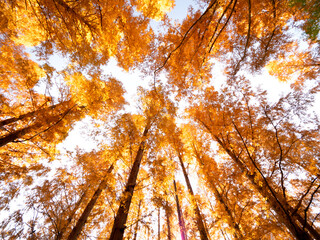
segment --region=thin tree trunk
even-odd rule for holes
[[[61,229],[56,237],[56,240],[61,240],[63,236],[63,235],[73,219],[76,212],[79,208],[81,204],[85,198],[87,194],[87,188],[83,193],[79,199],[76,203],[72,211],[69,215],[67,220],[63,225]]]
[[[23,114],[17,117],[14,117],[6,119],[0,121],[0,128],[6,125],[22,120],[29,118],[35,117],[36,115],[41,114],[46,114],[46,112],[47,112],[63,105],[65,105],[69,103],[71,101],[67,101],[60,103],[44,108],[43,108],[33,111]]]
[[[192,187],[186,170],[180,152],[178,152],[178,157],[181,167],[182,168],[184,177],[187,185],[188,191],[192,199],[191,198],[191,202],[193,209],[193,210],[196,216],[196,221],[197,225],[200,235],[200,239],[203,240],[209,240],[202,216],[200,210],[196,201]]]
[[[160,240],[161,239],[160,234],[161,229],[160,220],[160,206],[158,209],[158,240]]]
[[[94,194],[88,203],[82,214],[78,220],[75,226],[72,230],[67,239],[70,240],[76,240],[79,235],[81,232],[91,212],[94,207],[97,200],[101,194],[104,188],[105,189],[106,188],[108,180],[109,180],[109,175],[112,171],[114,167],[113,164],[109,167],[109,168],[106,175],[102,181],[100,183]]]
[[[30,133],[33,131],[35,131],[34,135],[41,133],[41,128],[45,125],[47,125],[47,129],[45,131],[49,129],[56,124],[65,116],[71,111],[73,107],[72,107],[67,110],[63,112],[62,117],[61,114],[58,114],[52,117],[51,116],[50,122],[47,122],[39,121],[29,126],[12,132],[0,138],[0,147],[1,147],[11,142],[15,142],[18,139],[25,136],[25,135]]]
[[[170,219],[170,215],[168,207],[168,204],[166,204],[165,209],[166,220],[167,228],[168,234],[167,232],[168,238],[168,240],[169,240],[173,239],[171,237],[171,230]]]
[[[125,226],[127,219],[134,190],[140,166],[144,151],[145,147],[145,139],[147,135],[148,131],[151,126],[152,125],[148,124],[147,125],[144,130],[142,137],[142,142],[141,142],[132,167],[129,176],[127,183],[121,197],[120,204],[118,211],[115,218],[111,234],[109,239],[112,240],[122,240],[126,226]]]
[[[176,184],[175,180],[173,181],[174,185],[175,193],[175,197],[177,208],[178,217],[180,230],[181,234],[181,240],[187,240],[186,230],[184,220],[182,214],[182,210],[181,210],[178,196]]]
[[[224,209],[227,214],[225,215],[228,221],[229,226],[234,230],[234,238],[238,240],[240,240],[244,239],[243,235],[240,229],[238,224],[237,224],[233,215],[228,205],[221,194],[220,193],[215,183],[211,181],[208,181],[208,182],[213,190],[215,197]],[[194,146],[194,151],[197,159],[201,166],[205,164],[202,160],[198,152]],[[204,171],[206,171],[207,172],[205,168]]]
[[[140,213],[141,205],[142,200],[139,200],[138,209],[137,217],[137,221],[135,227],[133,240],[136,240],[137,238],[137,234],[139,226]]]

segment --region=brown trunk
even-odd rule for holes
[[[74,207],[68,217],[67,221],[64,223],[63,224],[62,228],[60,229],[58,234],[56,238],[56,240],[61,240],[63,236],[63,235],[73,219],[76,212],[79,208],[81,204],[85,198],[87,194],[87,188],[83,193],[79,199],[76,203]]]
[[[19,138],[20,138],[26,134],[32,131],[36,126],[34,125],[27,127],[13,132],[8,134],[5,136],[0,138],[0,147],[1,147],[11,142],[13,142]]]
[[[320,240],[320,234],[313,226],[308,223],[308,221],[304,221],[306,220],[299,214],[294,213],[296,214],[292,215],[295,217],[300,224],[300,226],[306,226],[302,228],[305,229],[303,228],[307,229],[314,238],[315,239]],[[291,210],[290,212],[294,212],[294,211],[291,207],[290,211]]]
[[[13,142],[17,141],[17,139],[21,138],[30,133],[34,131],[34,136],[38,135],[43,130],[41,130],[43,126],[46,126],[47,128],[45,131],[49,129],[56,124],[65,116],[70,112],[75,105],[74,106],[70,108],[63,112],[63,114],[58,114],[52,117],[51,117],[50,121],[44,122],[40,120],[33,124],[29,126],[12,132],[4,136],[1,136],[0,141],[0,147],[1,147],[11,142]],[[57,107],[58,105],[54,106]]]
[[[161,229],[160,220],[160,208],[158,208],[158,240],[162,239],[159,237],[161,236],[160,233]]]
[[[168,240],[169,240],[173,239],[171,237],[171,232],[170,219],[170,215],[169,210],[167,205],[169,204],[166,204],[165,208],[166,220],[167,228],[168,234],[167,232],[168,236]]]
[[[113,163],[109,168],[107,172],[107,174],[104,178],[100,183],[97,189],[87,205],[82,214],[77,222],[75,226],[72,230],[67,239],[70,240],[76,240],[83,228],[97,200],[101,194],[104,188],[105,189],[106,188],[108,180],[109,180],[109,174],[112,172],[113,168]]]
[[[149,128],[152,127],[148,123],[143,133],[142,140],[140,144],[139,149],[136,155],[133,165],[131,169],[127,183],[121,197],[120,204],[118,211],[115,218],[111,234],[109,239],[112,240],[122,240],[126,226],[125,226],[127,219],[134,190],[140,166],[141,161],[143,156],[145,145],[145,139],[147,135]]]
[[[177,191],[176,183],[174,179],[173,184],[174,182],[175,196],[175,197],[177,208],[178,217],[180,230],[181,234],[181,240],[187,240],[186,231],[184,220],[182,215],[182,211],[181,210],[178,196]]]
[[[226,213],[226,215],[225,215],[228,221],[229,226],[234,229],[234,238],[240,240],[244,239],[244,238],[238,224],[237,224],[231,211],[228,205],[221,194],[220,193],[215,183],[211,181],[208,181],[210,185],[213,190],[215,197],[224,209]],[[195,154],[197,159],[201,166],[205,164],[202,160],[195,148]],[[207,172],[205,168],[204,171],[206,171]]]
[[[48,111],[52,110],[60,106],[68,104],[71,101],[67,101],[49,107],[43,108],[23,114],[17,117],[14,117],[2,120],[1,122],[0,120],[0,128],[4,126],[18,121],[23,120],[34,117],[39,114],[44,114]]]
[[[137,235],[139,224],[140,214],[141,204],[142,200],[140,200],[138,206],[137,221],[135,227],[133,240],[136,240],[137,239]]]
[[[227,153],[233,160],[245,175],[260,194],[266,199],[269,204],[277,214],[278,220],[286,225],[288,229],[295,238],[299,240],[309,240],[313,239],[307,231],[306,231],[298,225],[296,221],[298,218],[296,213],[293,217],[290,213],[289,209],[290,211],[289,205],[284,199],[280,198],[270,185],[266,181],[261,174],[257,174],[256,171],[251,171],[254,173],[250,173],[249,169],[245,166],[239,158],[224,144],[218,136],[213,136],[219,144]],[[315,239],[320,239],[315,235],[313,235]]]
[[[203,220],[200,210],[196,201],[192,187],[186,170],[183,162],[182,157],[180,153],[178,153],[178,156],[180,164],[182,168],[184,177],[187,185],[188,191],[192,199],[191,198],[191,202],[193,209],[193,210],[196,216],[196,222],[200,235],[200,239],[203,240],[209,240],[205,226]]]

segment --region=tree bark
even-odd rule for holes
[[[108,180],[109,180],[109,175],[112,171],[114,167],[113,168],[113,163],[109,168],[106,175],[99,185],[92,197],[88,203],[82,214],[78,220],[75,226],[72,230],[67,239],[70,240],[76,240],[79,235],[81,232],[91,212],[94,207],[97,200],[101,194],[104,188],[105,189],[106,188]]]
[[[18,130],[8,134],[0,139],[0,147],[1,147],[11,142],[13,142],[19,138],[20,138],[30,132],[35,128],[41,127],[37,125],[31,125],[31,126]]]
[[[140,166],[144,151],[145,147],[145,139],[147,135],[148,131],[151,126],[149,123],[145,128],[142,136],[142,140],[140,144],[139,149],[137,153],[126,184],[125,189],[122,194],[120,202],[120,205],[115,218],[111,234],[109,239],[112,240],[122,240],[126,226],[125,226],[127,219],[129,211],[134,190]]]
[[[181,236],[181,240],[187,240],[186,230],[184,220],[182,215],[182,211],[180,207],[179,199],[178,197],[176,184],[175,180],[173,181],[174,185],[175,193],[175,197],[177,208],[178,217],[180,230]]]
[[[194,212],[196,216],[196,221],[197,227],[199,231],[201,240],[209,240],[202,216],[200,210],[196,201],[192,187],[186,170],[183,162],[182,157],[180,152],[178,152],[178,157],[181,167],[182,168],[184,177],[187,185],[188,191],[191,197],[191,202],[193,209]]]

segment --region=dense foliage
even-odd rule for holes
[[[200,0],[190,8],[181,21],[171,19],[167,14],[176,6],[174,0],[0,0],[0,213],[0,239],[134,239],[296,239],[303,240],[320,239],[320,132],[319,113],[316,104],[319,99],[320,46],[319,42],[320,8],[317,0]],[[125,94],[125,84],[135,79],[119,80],[116,71],[111,75],[106,70],[112,60],[126,72],[138,71],[145,84],[137,89],[134,103]],[[274,79],[291,89],[280,95],[271,97],[270,92],[255,84],[261,77],[265,83]],[[69,146],[72,134],[83,138],[75,149]],[[89,142],[93,148],[85,148]]]

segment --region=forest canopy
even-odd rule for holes
[[[176,0],[0,0],[0,239],[52,239],[57,240],[92,239],[127,240],[148,239],[202,239],[292,239],[305,240],[320,239],[320,125],[319,120],[320,58],[320,6],[318,0],[196,0],[188,6],[188,1]],[[129,98],[128,91],[135,94]]]

